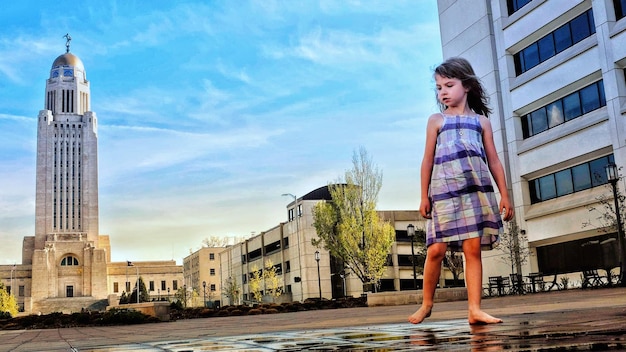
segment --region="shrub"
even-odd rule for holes
[[[111,309],[103,314],[97,323],[100,325],[114,325],[137,324],[144,323],[148,322],[150,317],[140,312],[132,310],[120,309]]]

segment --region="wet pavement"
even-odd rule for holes
[[[611,288],[591,290],[574,290],[484,299],[483,308],[490,313],[503,319],[505,323],[479,326],[468,326],[466,319],[466,302],[436,303],[432,317],[422,324],[416,325],[406,323],[406,319],[418,306],[372,307],[314,311],[253,316],[196,319],[164,323],[108,327],[95,327],[35,330],[0,331],[0,351],[83,351],[104,352],[133,351],[389,351],[573,351],[577,350],[598,351],[626,351],[626,288]]]

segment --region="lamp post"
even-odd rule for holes
[[[202,286],[203,284],[203,293],[204,303],[204,307],[208,306],[207,305],[206,300],[206,281],[203,281]]]
[[[319,267],[320,257],[320,253],[321,252],[317,251],[315,253],[315,259],[317,263],[318,279],[318,283],[319,295],[320,301],[322,297],[321,285],[320,266]]]
[[[137,297],[137,302],[135,303],[140,303],[140,299],[139,297],[140,293],[139,282],[139,277],[138,266],[133,265],[135,264],[133,262],[129,261],[127,261],[127,264],[126,270],[130,265],[131,266],[135,266],[135,267],[136,269],[136,279]],[[128,276],[127,271],[127,269],[126,272],[126,276]],[[127,277],[127,281],[128,283],[128,279]],[[129,287],[128,289],[130,289]]]
[[[418,290],[417,289],[416,268],[414,248],[415,230],[415,229],[414,225],[410,224],[407,227],[407,233],[411,240],[411,249],[412,257],[411,259],[412,263],[413,275],[413,279],[414,289]]]
[[[608,182],[611,184],[614,198],[614,203],[616,216],[617,228],[617,233],[619,248],[620,272],[619,285],[626,288],[626,247],[624,241],[624,233],[623,233],[621,216],[619,200],[617,190],[617,183],[619,180],[619,170],[615,163],[611,163],[606,166],[606,171]]]
[[[185,284],[183,287],[184,309],[185,308],[187,307],[187,299],[186,294],[187,296],[187,289]]]

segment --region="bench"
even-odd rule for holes
[[[592,288],[603,287],[609,285],[611,281],[608,277],[599,275],[597,268],[590,270],[583,270],[583,275],[582,288]]]

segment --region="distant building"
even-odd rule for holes
[[[136,286],[138,276],[142,280],[151,299],[152,300],[176,300],[176,294],[183,285],[183,267],[176,264],[176,260],[164,261],[119,262],[112,262],[108,264],[108,279],[109,285],[108,290],[109,294],[115,295],[118,300],[124,292],[128,295],[132,293]]]
[[[82,61],[68,50],[71,37],[67,36],[67,51],[54,60],[46,84],[44,104],[45,109],[39,112],[37,123],[37,142],[35,235],[24,237],[21,265],[0,265],[0,279],[16,298],[20,309],[27,313],[75,312],[84,309],[102,309],[110,303],[115,304],[123,291],[127,292],[135,287],[135,279],[122,278],[121,270],[134,272],[139,268],[145,283],[158,282],[150,296],[156,298],[160,296],[159,287],[174,288],[177,282],[182,282],[182,268],[172,261],[135,263],[135,271],[127,267],[127,263],[111,263],[111,249],[109,236],[99,234],[98,191],[98,122],[95,112],[91,111],[90,86]],[[125,287],[120,290],[120,283]]]
[[[463,1],[438,0],[443,57],[462,56],[469,60],[486,86],[494,112],[491,118],[498,153],[504,164],[515,207],[517,224],[527,236],[531,252],[529,264],[521,269],[524,273],[533,272],[570,274],[576,279],[584,269],[612,269],[619,266],[615,228],[596,220],[606,209],[596,213],[588,211],[590,206],[598,205],[598,197],[605,196],[612,202],[611,188],[607,186],[606,166],[614,161],[619,167],[626,166],[626,79],[626,2],[618,0],[487,0],[473,1],[470,7]],[[495,264],[498,256],[488,252],[484,275],[502,274],[504,267]],[[592,225],[584,227],[583,223],[591,220]],[[624,183],[618,182],[622,193]]]
[[[222,284],[220,270],[219,254],[226,249],[223,247],[203,247],[183,259],[184,277],[185,283],[188,291],[195,292],[199,296],[192,305],[193,305],[212,306],[217,302],[222,300]]]
[[[227,247],[220,255],[221,271],[222,280],[233,280],[239,289],[238,294],[234,297],[224,297],[224,304],[236,304],[253,300],[249,285],[253,272],[264,267],[269,259],[282,282],[283,294],[277,301],[302,301],[308,298],[317,298],[321,296],[326,299],[339,298],[346,296],[358,297],[364,292],[362,282],[347,269],[340,267],[336,260],[325,250],[312,245],[311,240],[318,237],[313,224],[312,208],[320,201],[327,201],[331,199],[328,187],[324,186],[312,191],[290,203],[287,208],[288,221],[232,246]],[[419,229],[424,229],[424,220],[418,211],[378,211],[381,218],[390,222],[396,230],[396,240],[389,254],[388,268],[380,286],[380,291],[397,291],[414,289],[415,281],[421,287],[421,278],[414,280],[411,258],[411,241],[407,234],[407,225],[412,224]],[[319,259],[319,278],[315,254],[316,250],[320,252]],[[272,301],[271,297],[265,296],[263,300]]]

